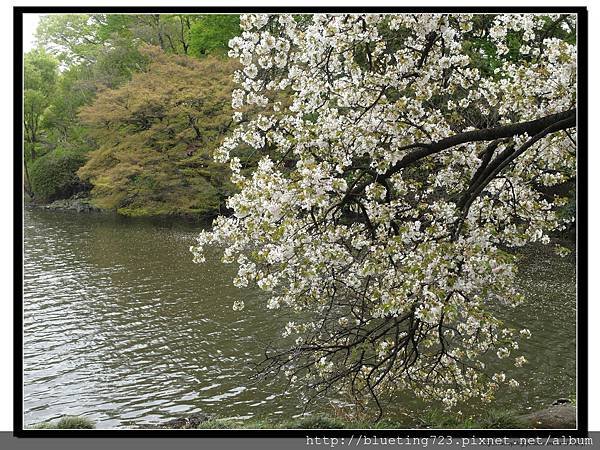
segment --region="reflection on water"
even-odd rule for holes
[[[193,264],[189,250],[197,231],[190,227],[127,221],[112,218],[33,210],[25,212],[24,347],[25,419],[28,424],[69,414],[83,414],[98,422],[101,427],[157,422],[178,415],[203,411],[226,416],[252,415],[259,404],[269,402],[271,410],[292,412],[295,401],[280,398],[278,386],[249,384],[250,364],[261,356],[258,341],[268,341],[273,334],[272,324],[249,308],[241,312],[232,312],[231,305],[240,295],[253,296],[254,292],[240,292],[231,285],[232,268],[210,259],[203,265]]]
[[[287,417],[301,413],[303,405],[297,398],[282,393],[282,380],[256,384],[249,380],[253,363],[258,362],[265,344],[277,335],[277,324],[269,310],[247,306],[243,312],[232,311],[231,306],[235,299],[251,300],[261,294],[251,290],[240,291],[230,284],[234,268],[219,263],[217,252],[202,265],[193,264],[189,249],[199,229],[183,224],[156,223],[101,216],[39,210],[25,210],[24,240],[24,405],[26,425],[67,415],[83,415],[95,421],[100,428],[149,424],[202,411],[224,417],[248,417],[281,414]],[[556,398],[573,394],[575,389],[575,278],[573,258],[559,259],[540,249],[533,249],[528,255],[523,267],[521,282],[528,293],[528,303],[507,319],[516,327],[530,327],[534,337],[523,346],[530,363],[522,369],[510,368],[523,383],[525,389],[503,393],[499,398],[500,403],[534,408]]]
[[[509,326],[519,329],[526,327],[532,331],[531,339],[521,341],[520,348],[530,362],[519,369],[509,364],[505,369],[522,384],[520,389],[505,394],[505,399],[498,399],[507,405],[518,403],[529,409],[544,406],[561,397],[567,398],[574,397],[576,392],[576,323],[577,317],[575,252],[564,258],[557,257],[549,246],[528,247],[519,266],[519,286],[526,296],[526,301],[524,305],[500,315]],[[579,320],[588,320],[584,317]]]

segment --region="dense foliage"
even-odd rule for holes
[[[191,51],[196,55],[201,55],[209,53],[221,53],[226,54],[229,49],[228,43],[230,39],[238,35],[240,31],[239,24],[239,15],[223,15],[215,14],[213,15],[205,15],[193,24],[190,30],[190,43]]]
[[[31,166],[30,173],[30,179],[31,189],[36,199],[43,201],[52,201],[61,198],[66,198],[79,191],[84,187],[82,182],[77,175],[77,170],[85,163],[85,156],[79,153],[57,149],[35,160]]]
[[[547,190],[575,177],[576,51],[574,44],[575,16],[511,14],[482,17],[465,14],[319,14],[308,17],[284,15],[246,15],[241,18],[242,35],[233,40],[230,55],[242,62],[232,100],[238,126],[217,153],[217,160],[229,163],[238,192],[227,201],[234,214],[216,219],[213,230],[201,233],[193,253],[201,263],[205,246],[224,246],[224,261],[240,266],[234,284],[240,287],[256,285],[267,293],[267,307],[293,315],[279,341],[267,350],[262,374],[286,373],[293,387],[309,387],[312,396],[341,391],[361,405],[371,400],[383,411],[382,396],[400,389],[422,398],[440,400],[449,408],[475,397],[489,403],[501,385],[520,386],[509,374],[494,370],[490,354],[500,359],[511,358],[517,367],[527,362],[519,353],[519,338],[529,336],[529,330],[512,330],[493,314],[496,308],[518,308],[523,298],[515,287],[514,256],[508,251],[531,242],[547,243],[549,231],[563,229],[573,218],[556,214],[565,199]],[[251,175],[243,173],[239,150],[249,146],[264,155]],[[255,118],[247,118],[241,109],[249,105],[261,111]],[[242,310],[245,304],[236,301],[234,310]]]
[[[204,164],[202,156],[219,142],[217,134],[227,129],[217,116],[228,119],[227,107],[217,110],[228,94],[231,65],[225,58],[215,59],[210,55],[227,53],[227,41],[239,33],[239,15],[159,14],[54,14],[42,16],[36,34],[39,47],[25,55],[25,186],[39,203],[61,195],[68,196],[71,190],[59,188],[51,195],[36,195],[29,182],[29,167],[39,157],[58,149],[79,155],[95,150],[91,155],[92,161],[80,172],[93,183],[98,182],[92,193],[98,204],[127,214],[146,215],[171,213],[200,214],[218,212],[229,189],[224,181],[223,168],[215,165],[209,157]],[[124,170],[118,175],[124,164],[110,164],[98,156],[110,153],[99,137],[100,113],[106,113],[106,121],[111,122],[113,131],[119,129],[118,120],[128,121],[126,117],[117,117],[106,105],[111,94],[122,88],[131,91],[153,75],[155,85],[164,90],[158,96],[151,92],[148,100],[158,109],[169,110],[169,126],[161,131],[162,146],[170,139],[170,155],[161,162],[139,168],[136,175]],[[137,153],[145,163],[153,159],[156,146],[149,142],[148,147],[140,146],[141,133],[122,140],[114,151],[120,155]],[[181,105],[177,119],[169,87],[181,88],[187,96],[199,95],[197,101],[207,106],[196,110],[192,100],[187,107],[192,119],[184,119]],[[202,65],[196,67],[192,61],[174,63],[163,54],[177,55],[207,59]],[[96,104],[96,114],[78,115],[81,108]],[[208,89],[204,75],[219,85]],[[195,127],[203,133],[202,138],[190,138],[196,134]],[[63,178],[68,179],[73,175],[70,166]],[[161,50],[148,51],[146,45],[153,45]],[[45,164],[39,163],[37,176],[44,176],[39,171]],[[157,81],[158,76],[168,77],[162,83]],[[85,160],[79,157],[75,159],[83,164]],[[142,74],[141,82],[135,74]],[[55,179],[55,172],[47,178]],[[80,120],[85,116],[88,122]]]
[[[120,213],[130,215],[184,214],[198,215],[215,214],[230,192],[225,167],[212,161],[212,152],[219,146],[231,120],[230,98],[232,87],[231,77],[234,67],[234,61],[211,57],[198,60],[183,56],[169,55],[156,47],[145,47],[140,51],[151,61],[145,71],[133,75],[131,81],[116,89],[102,91],[91,105],[81,109],[80,118],[100,147],[89,154],[89,162],[78,172],[82,179],[90,181],[94,186],[92,193],[97,205],[106,208],[116,208]]]
[[[38,154],[43,153],[47,144],[47,125],[45,121],[45,114],[50,106],[55,87],[58,74],[58,62],[43,50],[34,50],[26,55],[24,59],[24,70],[25,74],[23,100],[24,159],[25,187],[30,190],[29,172],[28,168],[30,161],[34,161]]]

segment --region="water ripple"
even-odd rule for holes
[[[39,210],[26,210],[25,215],[23,310],[24,338],[24,393],[25,423],[30,424],[70,414],[87,416],[103,428],[156,423],[178,415],[204,411],[224,417],[253,417],[257,414],[286,414],[289,418],[302,412],[303,403],[283,393],[281,380],[257,385],[249,383],[250,363],[260,359],[262,348],[255,343],[269,341],[275,337],[276,322],[269,311],[253,308],[251,300],[243,312],[232,312],[231,305],[237,298],[256,299],[258,292],[238,291],[230,285],[234,268],[219,263],[215,253],[204,266],[193,264],[189,249],[198,230],[189,227]],[[569,394],[574,384],[574,329],[575,307],[573,261],[561,260],[558,266],[548,267],[544,265],[522,275],[521,282],[530,295],[525,312],[506,319],[517,327],[524,316],[534,336],[525,350],[533,364],[519,373],[527,380],[527,390],[518,400],[533,404]]]

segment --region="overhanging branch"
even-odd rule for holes
[[[546,116],[539,119],[491,128],[475,130],[457,134],[429,144],[414,144],[409,147],[419,149],[407,155],[398,162],[387,171],[384,176],[388,177],[403,168],[425,157],[464,143],[496,140],[526,133],[531,136],[540,132],[557,123],[561,123],[561,128],[557,131],[569,128],[575,126],[576,113],[576,109],[570,109],[570,110],[559,113]]]

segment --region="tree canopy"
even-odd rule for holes
[[[191,51],[196,55],[218,52],[226,54],[229,49],[228,42],[240,33],[239,22],[239,15],[223,15],[215,14],[213,15],[204,15],[191,26],[190,31],[190,43]]]
[[[27,75],[24,81],[24,127],[26,154],[33,159],[34,159],[39,146],[41,143],[45,129],[44,117],[47,110],[51,103],[55,90],[58,76],[58,63],[53,57],[42,50],[34,50],[26,55],[24,59],[24,70]]]
[[[139,51],[150,61],[146,70],[133,75],[131,81],[116,89],[108,89],[99,93],[92,104],[81,109],[79,116],[99,146],[89,154],[89,160],[79,172],[80,177],[91,182],[94,187],[92,193],[97,205],[106,208],[116,208],[118,212],[129,215],[184,214],[194,215],[215,214],[232,188],[225,175],[226,167],[213,161],[211,156],[214,149],[219,146],[231,120],[230,94],[233,87],[231,77],[236,63],[214,57],[208,57],[201,60],[165,53],[158,47],[146,46]]]
[[[29,165],[47,146],[48,125],[47,114],[53,98],[58,78],[58,61],[40,48],[27,53],[24,58],[24,71],[26,75],[24,80],[23,107],[24,154],[23,158],[25,178],[25,189],[32,193],[29,171]]]
[[[77,178],[77,168],[86,160],[83,154],[102,146],[98,138],[99,114],[104,113],[116,130],[118,119],[127,120],[124,116],[117,118],[112,110],[99,106],[106,104],[109,93],[125,87],[138,73],[151,79],[154,72],[154,83],[160,89],[169,87],[157,81],[157,76],[176,77],[170,85],[179,87],[190,95],[195,95],[207,86],[200,77],[222,77],[221,90],[215,85],[201,94],[204,104],[218,107],[230,84],[231,63],[224,58],[211,58],[216,54],[224,56],[228,41],[239,32],[239,15],[165,14],[92,14],[55,14],[42,16],[36,34],[38,47],[25,56],[26,155],[24,168],[28,182],[26,186],[37,201],[45,201],[92,186]],[[105,184],[98,185],[91,196],[98,194],[98,204],[127,213],[150,215],[169,211],[186,214],[203,211],[211,214],[222,206],[224,193],[228,192],[221,179],[223,171],[208,158],[203,177],[192,182],[193,188],[186,188],[188,181],[184,178],[177,189],[173,188],[175,181],[155,183],[155,173],[142,174],[135,183],[127,177],[116,177],[112,165],[97,166],[96,171],[87,169],[98,162],[95,152],[90,163],[81,173],[90,175],[85,180],[112,180],[112,186],[123,195],[107,198]],[[198,156],[194,146],[201,145],[203,153],[214,144],[208,142],[218,116],[227,117],[228,105],[220,111],[200,108],[194,112],[190,101],[189,112],[204,134],[202,143],[190,144],[185,136],[179,136],[186,126],[190,133],[195,134],[194,127],[185,121],[171,126],[177,132],[170,137],[172,147],[191,146],[188,150]],[[154,108],[173,112],[170,91],[165,90],[159,95],[142,88],[140,92],[148,93]],[[174,63],[161,53],[208,60],[198,68],[197,78],[191,76],[193,61]],[[94,103],[98,97],[95,119],[85,123],[78,114],[80,109]],[[50,155],[35,166],[33,185],[45,187],[42,192],[29,189],[29,166],[38,156]],[[162,195],[158,190],[167,187],[177,190],[178,200],[170,207],[165,206],[175,193]],[[165,173],[173,174],[182,170],[190,177],[193,171],[190,167],[170,167],[166,161]],[[126,152],[124,145],[138,145],[140,141],[123,139],[119,151]],[[136,198],[131,207],[124,207],[117,198]],[[145,148],[130,148],[129,152],[145,154]],[[216,184],[200,188],[208,178]],[[160,48],[161,52],[148,50],[148,45]],[[102,175],[98,171],[105,168],[111,173]],[[197,85],[195,92],[186,82]],[[163,135],[161,145],[165,145],[167,137]],[[183,73],[183,67],[189,67],[188,73]],[[167,65],[163,70],[158,67],[163,63]],[[137,84],[130,84],[130,92]]]
[[[493,358],[512,358],[516,367],[527,362],[519,353],[519,339],[530,334],[527,329],[513,330],[497,317],[497,308],[518,308],[523,296],[515,287],[515,258],[511,250],[533,242],[548,243],[550,231],[563,229],[573,218],[556,213],[565,200],[547,189],[574,179],[576,164],[576,76],[575,17],[571,15],[512,14],[479,16],[468,14],[318,14],[306,16],[248,14],[241,17],[242,35],[233,39],[230,55],[242,62],[232,100],[237,126],[217,152],[217,161],[229,164],[238,192],[227,201],[234,214],[217,218],[212,230],[201,233],[193,250],[196,262],[202,262],[206,246],[224,246],[223,261],[239,265],[235,286],[256,285],[267,293],[266,308],[291,312],[294,317],[284,328],[281,339],[266,351],[262,374],[286,373],[292,386],[308,386],[312,397],[331,391],[348,393],[359,405],[372,400],[383,411],[383,394],[406,389],[421,398],[441,400],[449,409],[474,397],[488,403],[501,385],[519,386],[509,374],[494,370]],[[240,171],[244,161],[238,152],[249,146],[264,155],[251,175]],[[251,106],[260,112],[248,118],[242,109]],[[240,312],[245,304],[236,301],[233,308]]]

